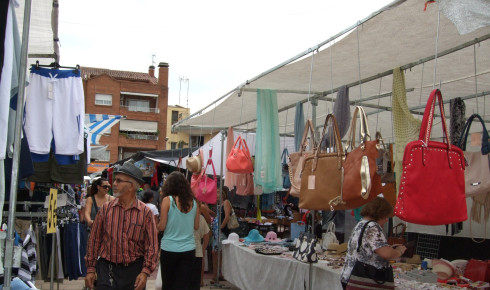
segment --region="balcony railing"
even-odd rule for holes
[[[120,107],[129,110],[127,111],[138,112],[155,113],[159,114],[159,108],[152,108],[144,107],[130,106],[120,105]]]
[[[158,140],[158,136],[157,135],[153,135],[137,134],[128,134],[126,135],[128,139],[148,140]]]

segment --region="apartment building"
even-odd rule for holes
[[[85,97],[85,108],[86,114],[101,114],[126,116],[119,123],[111,128],[110,134],[106,134],[100,138],[100,145],[109,145],[103,157],[99,157],[99,161],[113,162],[130,156],[139,151],[163,150],[170,149],[166,142],[167,134],[168,81],[169,67],[168,63],[162,62],[158,64],[158,79],[155,75],[155,67],[150,65],[148,73],[133,72],[87,67],[81,67],[81,73]]]

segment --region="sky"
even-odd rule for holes
[[[190,107],[192,114],[246,81],[327,39],[392,2],[392,0],[353,0],[349,1],[315,0],[294,1],[288,0],[257,0],[241,1],[219,0],[204,1],[194,0],[169,1],[147,0],[137,1],[121,0],[68,0],[60,2],[59,18],[60,64],[67,66],[76,65],[147,73],[154,54],[155,66],[160,62],[169,62],[169,104]]]

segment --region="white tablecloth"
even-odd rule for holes
[[[246,247],[233,244],[222,245],[223,265],[222,269],[225,279],[241,289],[245,290],[250,289],[297,289],[299,290],[308,289],[309,283],[309,265],[290,258],[282,258],[278,256],[270,256],[258,254]],[[312,266],[312,289],[342,289],[340,282],[340,269],[333,269],[320,262]]]

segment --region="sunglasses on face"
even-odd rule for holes
[[[111,186],[109,185],[104,185],[101,187],[107,190],[111,188]]]

